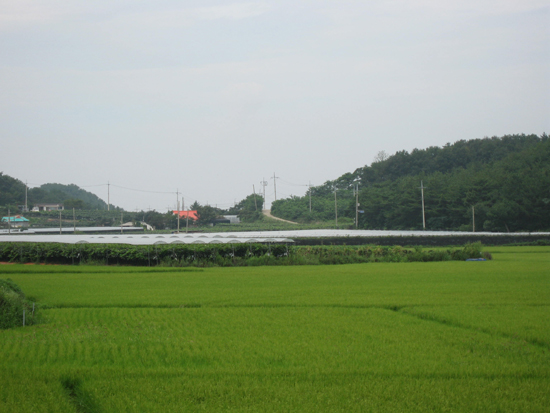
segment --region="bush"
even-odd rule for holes
[[[4,329],[11,328],[23,325],[23,312],[25,312],[25,325],[37,324],[38,319],[35,311],[33,314],[33,303],[32,303],[26,299],[24,294],[18,286],[10,279],[4,280],[0,279],[0,329]]]

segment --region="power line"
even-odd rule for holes
[[[280,181],[288,185],[302,187],[307,187],[310,185],[306,184],[299,184],[293,183],[286,181],[283,179],[279,177],[276,178],[280,180]]]
[[[110,184],[111,186],[123,189],[139,192],[149,193],[166,194],[178,194],[178,192],[170,191],[171,192],[165,191],[156,191],[144,190],[132,188],[125,187],[114,184]]]

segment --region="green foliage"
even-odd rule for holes
[[[25,317],[25,325],[30,325],[35,324],[38,320],[37,316],[33,311],[33,304],[25,298],[25,295],[19,287],[9,278],[6,280],[0,279],[0,329],[4,329],[16,327],[23,325],[23,317]]]
[[[526,231],[544,231],[550,229],[550,206],[548,202],[550,191],[550,143],[547,135],[515,135],[458,142],[441,148],[432,147],[425,150],[402,151],[386,159],[344,175],[319,187],[312,188],[312,212],[309,211],[309,193],[302,197],[294,197],[273,202],[272,213],[281,218],[303,222],[335,220],[334,188],[337,188],[338,218],[355,219],[355,201],[352,190],[354,182],[358,181],[360,189],[359,204],[364,213],[359,215],[359,228],[371,229],[418,230],[423,229],[420,181],[424,183],[426,225],[428,230],[452,230],[473,231],[471,215],[475,214],[476,230],[505,232]]]
[[[8,206],[12,209],[11,213],[13,214],[17,211],[16,206],[24,204],[25,196],[25,184],[21,181],[17,179],[11,177],[0,172],[0,206],[5,207],[6,211]]]
[[[198,219],[196,223],[197,225],[202,226],[208,225],[212,223],[216,219],[217,219],[221,216],[223,212],[221,209],[217,208],[207,205],[199,205],[195,210],[197,211]]]
[[[1,243],[0,248],[0,260],[11,262],[25,262],[65,264],[132,265],[141,266],[232,266],[330,264],[373,262],[399,262],[461,260],[480,257],[481,243],[468,244],[462,249],[448,250],[444,252],[437,250],[411,250],[396,246],[357,246],[335,245],[300,246],[280,244],[165,244],[149,246],[135,246],[123,244],[76,244],[32,243]]]
[[[75,209],[85,209],[88,207],[86,203],[81,199],[70,198],[72,199],[67,199],[63,201],[64,208],[68,210]]]
[[[264,200],[262,196],[255,194],[251,194],[237,204],[232,208],[228,210],[227,215],[236,215],[240,218],[242,222],[249,223],[259,221],[263,219],[262,208],[263,210]]]
[[[67,185],[52,183],[48,183],[35,188],[28,188],[27,195],[29,210],[34,204],[41,203],[58,203],[65,204],[65,208],[70,209],[107,209],[106,203],[97,196],[73,184]],[[13,178],[0,172],[0,207],[7,209],[8,205],[15,214],[18,210],[18,206],[24,205],[25,201],[25,183],[18,179]]]
[[[46,183],[37,188],[32,188],[28,190],[29,202],[34,203],[63,203],[68,200],[70,206],[65,205],[65,208],[88,209],[107,209],[107,204],[96,195],[89,192],[81,188],[74,184],[67,185],[55,183]]]

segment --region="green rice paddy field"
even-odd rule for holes
[[[485,249],[493,254],[493,262],[376,263],[332,266],[211,268],[196,270],[157,268],[44,266],[2,265],[0,278],[10,278],[42,306],[43,323],[30,327],[0,330],[0,412],[440,412],[549,412],[550,407],[550,247],[497,247]]]

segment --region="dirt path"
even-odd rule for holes
[[[262,210],[262,213],[266,216],[275,220],[276,220],[292,224],[299,224],[296,222],[290,221],[279,218],[272,215],[271,214],[270,210]]]

